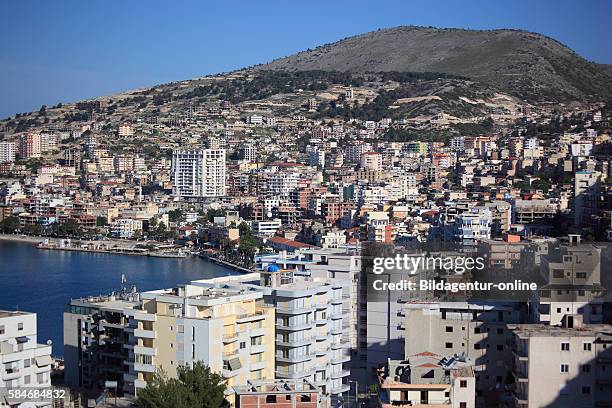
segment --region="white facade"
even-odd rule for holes
[[[4,401],[5,395],[1,395],[9,389],[30,388],[47,388],[51,387],[50,375],[52,366],[51,349],[50,345],[37,344],[37,329],[36,314],[23,312],[0,311],[0,402],[1,406]],[[50,407],[51,402],[47,404],[33,405],[24,404],[19,406],[26,408],[35,406]]]
[[[224,196],[226,192],[226,162],[224,149],[202,149],[200,150],[182,150],[174,151],[172,163],[172,180],[174,188],[174,194],[183,197],[213,197]]]
[[[12,142],[0,142],[0,163],[11,162],[15,162],[16,150],[17,152],[16,144]]]

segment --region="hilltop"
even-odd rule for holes
[[[566,46],[555,40],[540,34],[517,30],[487,30],[444,29],[407,26],[395,28],[384,29],[348,38],[261,65],[256,69],[301,71],[306,70],[320,70],[362,72],[436,72],[463,76],[495,87],[501,91],[517,97],[533,101],[573,101],[609,99],[612,89],[612,79],[607,73],[610,68],[587,61]]]

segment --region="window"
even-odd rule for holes
[[[445,330],[447,331],[445,332],[453,332],[453,327],[451,326],[446,326]]]
[[[584,373],[590,373],[590,368],[591,368],[590,364],[585,364],[581,366],[581,371]]]
[[[276,395],[267,395],[266,398],[266,403],[271,404],[275,404],[277,402],[276,399]]]
[[[445,348],[451,348],[453,347],[453,343],[451,342],[446,342],[445,344]]]
[[[461,380],[460,383],[460,388],[467,388],[467,380]]]
[[[591,343],[583,343],[583,351],[591,351]]]
[[[503,335],[503,328],[498,328],[497,330],[497,334],[499,335]]]
[[[24,375],[24,384],[28,385],[29,384],[31,383],[31,377],[30,375],[26,375],[25,377]]]
[[[590,386],[582,386],[582,394],[590,394],[591,392],[591,390]]]
[[[467,408],[467,402],[460,402],[460,408]]]
[[[586,279],[587,275],[586,272],[576,272],[576,278],[579,279]]]
[[[23,329],[23,323],[21,322],[19,323],[18,324],[18,331],[24,330]]]
[[[6,334],[5,333],[5,327],[4,325],[0,325],[0,335]]]
[[[561,351],[570,351],[570,343],[568,342],[562,342],[561,345]]]
[[[496,347],[497,351],[503,351],[503,345],[497,345]]]
[[[568,373],[569,371],[569,365],[567,364],[561,364],[560,367],[560,372],[563,373]]]
[[[246,342],[240,342],[240,346],[239,344],[240,349],[245,349],[246,347]]]

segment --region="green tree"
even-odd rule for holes
[[[162,372],[156,373],[153,380],[148,383],[146,388],[138,393],[137,406],[144,408],[216,408],[230,406],[223,395],[226,388],[225,379],[220,375],[211,371],[209,367],[200,362],[196,362],[192,367],[182,366],[178,368],[177,379],[169,378]]]
[[[10,216],[6,218],[0,223],[0,228],[2,229],[3,233],[14,233],[19,229],[20,225],[19,218],[15,216]]]
[[[108,225],[108,220],[107,218],[102,216],[98,216],[97,218],[96,216],[96,225],[97,227],[104,226]]]
[[[183,215],[183,211],[180,209],[175,209],[168,212],[169,221],[174,222],[176,222],[180,220]]]

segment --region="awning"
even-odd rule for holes
[[[52,358],[48,355],[43,356],[35,357],[36,365],[39,367],[47,366],[52,364],[53,362]]]
[[[241,368],[241,364],[239,358],[233,358],[228,361],[228,363],[229,369],[233,371],[237,370]]]
[[[19,336],[21,337],[17,337],[16,340],[19,343],[25,343],[29,341],[29,338],[26,336]]]

